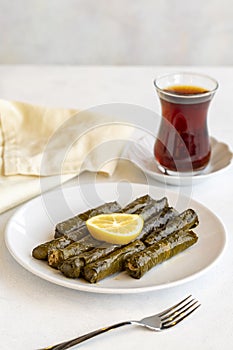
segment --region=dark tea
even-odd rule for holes
[[[213,95],[211,91],[200,86],[190,85],[175,84],[160,88],[156,87],[160,98],[162,118],[154,149],[154,154],[160,168],[167,172],[180,172],[187,173],[200,171],[206,167],[210,159],[211,151],[207,126],[207,114],[209,105]]]
[[[161,125],[157,141],[154,150],[155,156],[159,163],[165,168],[175,171],[179,171],[186,172],[204,168],[209,161],[211,152],[210,148],[206,117],[210,101],[210,99],[202,102],[202,98],[200,95],[200,101],[195,100],[195,104],[191,100],[180,103],[179,98],[168,101],[162,98],[161,99],[162,116],[167,120]],[[163,90],[172,93],[178,96],[182,95],[189,96],[206,94],[208,91],[200,87],[194,86],[172,86]],[[169,148],[172,133],[173,135],[173,145]],[[175,128],[172,132],[170,124]],[[179,135],[175,135],[176,131]]]
[[[186,95],[184,96],[200,94],[204,93],[208,93],[209,91],[203,88],[198,86],[180,85],[173,85],[175,86],[171,86],[165,89],[162,90],[165,91],[177,94],[178,95]]]

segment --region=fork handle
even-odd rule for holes
[[[41,349],[42,350],[63,350],[68,349],[73,346],[83,342],[86,340],[87,340],[98,335],[106,332],[113,329],[123,326],[131,324],[131,321],[126,321],[124,322],[123,322],[111,325],[110,326],[99,329],[86,334],[78,337],[71,340],[60,343],[56,345],[51,346]]]

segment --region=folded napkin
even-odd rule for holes
[[[58,109],[32,105],[25,103],[0,100],[0,193],[1,197],[0,206],[0,213],[17,205],[41,193],[41,188],[46,189],[51,188],[68,180],[84,171],[101,172],[112,176],[125,144],[133,131],[133,126],[118,122],[109,116],[98,115],[89,111],[79,111],[71,109]],[[46,181],[46,185],[41,186],[43,177]]]

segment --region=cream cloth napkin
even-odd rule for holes
[[[60,109],[37,106],[25,103],[0,100],[0,213],[5,211],[37,195],[43,190],[51,188],[68,180],[84,171],[101,172],[112,176],[125,144],[133,131],[133,127],[127,124],[119,123],[110,117],[106,117],[87,111],[79,111],[71,109]],[[42,185],[42,181],[46,176],[46,185]]]

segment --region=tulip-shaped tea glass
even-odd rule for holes
[[[154,148],[154,154],[160,170],[169,175],[177,175],[178,172],[184,175],[195,175],[200,173],[205,169],[209,162],[211,153],[211,147],[207,124],[207,115],[210,103],[218,87],[217,81],[208,76],[192,73],[187,73],[174,73],[159,77],[154,82],[160,100],[162,116],[161,122]]]

